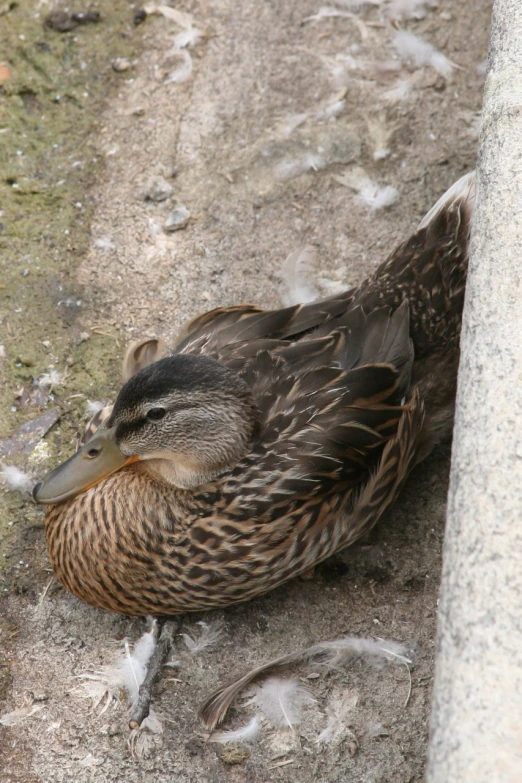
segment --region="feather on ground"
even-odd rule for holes
[[[294,178],[308,172],[312,171],[316,172],[323,168],[327,165],[325,160],[319,155],[312,153],[305,153],[302,157],[284,160],[278,163],[274,168],[274,172],[277,178],[283,181]]]
[[[30,490],[34,482],[32,476],[24,472],[14,465],[4,465],[0,465],[0,481],[8,490],[26,492]]]
[[[140,687],[146,677],[148,664],[156,646],[157,640],[157,621],[154,621],[151,630],[142,635],[135,645],[132,654],[126,641],[125,646],[125,655],[113,664],[102,667],[98,670],[83,673],[77,676],[82,680],[81,687],[83,697],[92,699],[94,708],[98,707],[104,699],[105,703],[99,714],[103,714],[113,702],[118,700],[120,690],[125,689],[128,695],[129,706],[133,706],[137,701]]]
[[[382,160],[389,156],[390,152],[390,142],[394,132],[395,128],[387,126],[384,113],[380,113],[379,115],[371,117],[367,115],[366,120],[370,140],[373,151],[373,159],[376,161]]]
[[[95,401],[87,400],[87,403],[85,415],[88,417],[92,417],[98,413],[102,410],[105,404],[101,401]]]
[[[129,695],[132,704],[136,703],[138,696],[140,687],[144,680],[147,673],[147,667],[156,645],[156,632],[154,626],[152,630],[143,634],[136,644],[131,655],[129,646],[127,642],[125,644],[125,650],[126,654],[120,665],[123,684]]]
[[[429,66],[433,68],[447,80],[450,79],[454,69],[458,67],[455,63],[451,62],[445,55],[423,39],[406,30],[399,30],[393,38],[392,43],[402,61],[407,63],[410,62],[416,67]]]
[[[255,704],[274,726],[281,728],[292,728],[300,724],[302,711],[304,707],[316,701],[310,691],[296,680],[271,677],[257,687],[257,691],[253,698],[249,700],[247,704]]]
[[[140,727],[132,730],[128,739],[128,744],[131,756],[138,759],[150,757],[156,747],[162,744],[163,726],[156,713],[151,708],[149,714],[143,721]]]
[[[354,689],[343,694],[339,694],[331,698],[326,708],[327,724],[317,737],[315,741],[317,745],[336,745],[343,741],[348,728],[346,722],[349,714],[353,711],[357,704],[359,696],[357,691]]]
[[[363,657],[378,662],[393,661],[407,665],[411,664],[408,648],[399,642],[352,637],[343,637],[331,641],[321,642],[298,652],[290,653],[272,660],[253,669],[224,687],[220,687],[206,699],[199,711],[199,716],[203,724],[211,730],[224,719],[231,705],[242,690],[260,676],[276,669],[306,661],[308,661],[327,672],[344,666],[355,657]]]
[[[373,181],[362,167],[355,166],[339,175],[333,177],[337,182],[349,188],[355,192],[358,200],[367,205],[372,211],[376,211],[390,207],[398,200],[399,194],[396,188],[387,185],[383,186],[379,186]]]
[[[211,741],[225,744],[241,742],[246,743],[253,743],[259,738],[260,732],[260,719],[257,715],[252,718],[248,724],[237,729],[218,732],[213,733],[210,738]]]
[[[202,628],[199,632],[193,630],[192,635],[183,632],[181,635],[186,645],[192,654],[195,655],[210,646],[216,643],[223,632],[224,628],[224,623],[221,617],[210,622],[200,621],[196,624]]]
[[[281,269],[281,275],[284,287],[284,291],[281,298],[284,306],[289,306],[311,302],[319,298],[319,292],[312,280],[316,276],[317,256],[315,248],[308,246],[292,252],[287,257]]]
[[[40,388],[45,389],[51,389],[62,384],[64,377],[55,369],[51,369],[46,373],[42,374],[40,377],[35,380],[34,385]]]
[[[22,721],[30,717],[44,708],[44,704],[35,704],[31,701],[19,708],[0,716],[0,725],[7,727],[14,727]]]

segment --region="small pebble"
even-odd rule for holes
[[[225,764],[232,765],[236,765],[241,764],[250,757],[250,750],[239,744],[231,744],[224,747],[220,754],[220,758]]]
[[[75,28],[78,22],[74,22],[70,14],[65,11],[54,11],[47,15],[44,20],[44,25],[51,30],[56,30],[60,33],[67,33]]]
[[[67,32],[75,28],[78,23],[72,19],[72,16],[68,13],[64,11],[54,11],[47,15],[44,20],[44,25],[50,29],[60,32]]]
[[[78,12],[72,14],[72,18],[76,23],[81,24],[85,24],[98,23],[100,20],[100,13],[94,9],[90,9],[85,12]]]
[[[146,201],[148,200],[156,202],[160,202],[172,197],[174,190],[172,185],[163,178],[157,178],[150,180],[143,192],[143,196]]]
[[[138,25],[142,23],[146,20],[147,16],[147,12],[142,8],[136,10],[134,16],[134,20],[133,20],[135,25]]]
[[[16,361],[22,365],[27,367],[31,367],[34,366],[34,360],[30,357],[24,356],[21,356],[17,357]]]
[[[131,66],[131,61],[127,58],[117,58],[112,61],[112,67],[115,72],[121,72],[128,71]]]
[[[191,214],[187,207],[183,205],[179,205],[171,212],[165,221],[163,228],[166,233],[170,233],[185,228],[189,221]]]
[[[44,20],[44,26],[59,32],[69,32],[79,25],[98,23],[100,20],[100,12],[90,9],[85,12],[71,13],[64,11],[54,11],[47,15]]]

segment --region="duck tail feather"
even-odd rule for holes
[[[475,171],[472,171],[462,177],[449,188],[427,213],[418,226],[419,231],[430,226],[443,212],[452,211],[454,207],[459,207],[462,211],[464,217],[468,224],[470,222],[474,206],[476,187],[476,176]]]

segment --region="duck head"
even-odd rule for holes
[[[210,357],[180,354],[162,359],[140,370],[125,383],[118,395],[109,419],[77,453],[50,473],[33,491],[33,498],[40,503],[61,503],[85,491],[124,466],[140,461],[146,470],[174,487],[189,489],[202,485],[234,466],[248,451],[258,423],[258,411],[248,386],[236,373]]]

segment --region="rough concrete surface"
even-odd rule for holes
[[[462,337],[462,352],[451,475],[437,651],[437,670],[429,771],[429,783],[517,783],[522,779],[522,734],[520,730],[522,687],[520,597],[522,590],[520,515],[522,504],[522,320],[520,304],[522,230],[520,169],[522,130],[522,63],[520,52],[522,37],[522,8],[516,0],[496,0],[492,21],[489,72],[485,88],[483,117],[478,164],[477,206],[473,225],[471,258]]]
[[[128,6],[114,5],[122,20],[122,38],[142,41],[128,63],[116,63],[97,128],[82,145],[78,159],[90,148],[102,164],[80,200],[89,206],[90,242],[66,274],[67,296],[79,304],[63,321],[60,349],[54,351],[55,366],[67,375],[44,403],[63,415],[47,437],[50,451],[32,469],[40,472],[72,451],[76,421],[70,417],[74,394],[114,396],[117,367],[125,341],[154,333],[171,341],[185,319],[205,309],[246,300],[276,306],[281,296],[279,269],[288,252],[312,244],[318,251],[317,283],[320,294],[359,282],[409,233],[425,212],[453,181],[474,166],[491,3],[451,0],[416,5],[423,18],[396,22],[433,44],[457,65],[449,81],[431,67],[399,66],[391,43],[396,31],[389,18],[390,3],[365,5],[356,15],[316,18],[320,2],[205,0],[177,5],[202,33],[186,53],[173,38],[184,30],[173,19],[152,13],[137,30],[129,31]],[[39,512],[27,500],[9,500],[10,522],[2,624],[6,677],[0,716],[27,705],[26,715],[13,726],[0,726],[5,782],[108,781],[264,782],[275,781],[382,783],[421,781],[424,775],[449,448],[444,447],[415,472],[398,504],[369,538],[340,559],[322,565],[310,581],[296,580],[257,601],[223,612],[224,631],[215,644],[193,656],[179,637],[174,656],[180,663],[156,690],[155,707],[164,731],[146,737],[151,747],[129,747],[126,706],[120,699],[94,706],[77,676],[110,663],[141,635],[142,623],[87,608],[50,581]],[[301,727],[291,733],[264,726],[261,741],[234,755],[204,737],[195,714],[200,701],[219,683],[274,656],[344,634],[397,639],[416,648],[411,675],[403,665],[377,668],[360,661],[334,675],[308,680],[317,703],[306,709]],[[375,184],[398,188],[398,200],[385,210],[372,210],[353,190],[361,175],[361,166]],[[330,717],[349,703],[338,740],[324,747],[315,741]],[[163,223],[179,204],[192,213],[185,229],[165,234]],[[52,339],[44,313],[31,323],[32,309],[24,316],[37,341]],[[173,195],[160,202],[144,196],[160,176],[173,186]],[[241,704],[229,717],[226,728],[244,725],[254,713]],[[24,371],[13,340],[6,344],[6,367]],[[13,430],[24,422],[28,409],[14,407],[7,420]],[[188,617],[182,630],[198,633],[197,617]],[[31,373],[45,370],[38,348]],[[79,390],[82,371],[92,380]],[[344,15],[351,7],[339,3],[334,7]],[[54,293],[60,282],[50,276]]]

